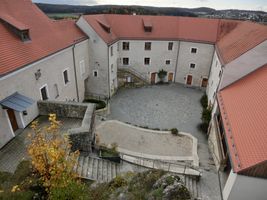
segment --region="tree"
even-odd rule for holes
[[[40,179],[48,194],[50,199],[64,199],[64,197],[68,197],[68,199],[75,199],[73,191],[82,191],[84,187],[73,170],[75,164],[76,164],[79,153],[78,151],[74,152],[71,152],[71,146],[69,141],[67,137],[59,133],[59,128],[61,124],[56,118],[56,114],[49,114],[49,120],[50,124],[48,127],[42,128],[39,127],[38,121],[34,121],[31,126],[33,130],[33,134],[29,135],[31,142],[28,146],[28,153],[31,159],[31,162],[34,170],[40,175]],[[82,199],[83,194],[78,194],[76,199]]]

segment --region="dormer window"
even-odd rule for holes
[[[143,24],[145,33],[146,32],[152,32],[152,26],[153,28],[152,23],[149,19],[143,19]]]
[[[102,21],[98,21],[98,22],[103,29],[108,33],[111,33],[111,27],[106,23]]]
[[[25,41],[29,41],[30,40],[29,31],[30,30],[24,30],[26,31],[21,31],[20,37],[21,35],[21,40],[25,42]]]
[[[20,22],[16,19],[8,15],[3,14],[1,15],[0,16],[0,22],[1,22],[12,32],[20,38],[23,42],[28,41],[30,40],[29,27],[24,24]]]

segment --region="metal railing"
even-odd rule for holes
[[[181,164],[165,161],[162,160],[145,158],[137,156],[129,155],[131,154],[120,153],[120,155],[121,159],[130,162],[129,160],[123,158],[126,156],[130,157],[136,160],[136,162],[132,162],[132,163],[142,166],[154,169],[160,169],[165,171],[177,173],[185,175],[190,175],[200,177],[201,175],[201,173],[198,168],[191,165]],[[188,171],[191,171],[189,170],[195,171],[195,174],[189,174]],[[150,164],[145,164],[145,162],[150,162]],[[180,169],[176,171],[174,169]]]
[[[147,76],[144,75],[133,68],[131,67],[120,67],[122,66],[118,67],[118,70],[125,71],[130,73],[134,75],[142,80],[148,84],[150,83],[150,81],[147,77]]]

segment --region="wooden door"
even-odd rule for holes
[[[192,75],[187,75],[187,79],[186,83],[187,85],[191,85],[192,83],[192,77],[193,79]]]
[[[169,73],[168,76],[168,82],[172,82],[173,80],[173,73]]]
[[[14,132],[18,129],[18,126],[15,115],[14,110],[10,109],[7,110],[8,115],[12,128]]]
[[[155,84],[156,78],[156,74],[158,73],[154,72],[156,73],[151,73],[151,84]]]
[[[208,83],[208,79],[207,78],[203,78],[202,81],[201,87],[207,87]]]

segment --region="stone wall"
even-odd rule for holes
[[[49,115],[50,113],[54,113],[59,117],[74,118],[78,118],[83,119],[81,127],[68,130],[68,134],[70,141],[72,144],[72,152],[77,150],[85,152],[92,152],[92,146],[94,142],[95,135],[94,131],[95,127],[94,123],[95,117],[95,104],[87,103],[66,102],[48,101],[38,101],[38,106],[40,115]]]

